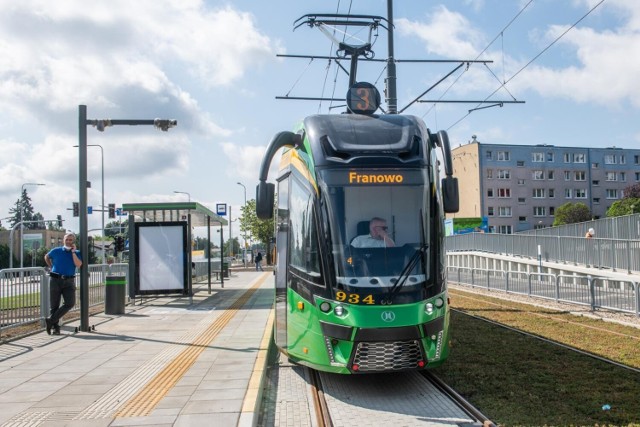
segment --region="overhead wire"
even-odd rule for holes
[[[519,17],[531,4],[535,0],[529,0],[512,18],[485,47],[482,51],[478,53],[474,60],[478,60],[494,43],[499,37],[502,38],[504,37],[504,33]],[[463,72],[459,75],[456,78],[445,90],[440,96],[437,100],[441,100],[469,69],[467,66]],[[422,116],[423,119],[433,108],[437,105],[434,103]],[[503,47],[503,66],[504,68],[504,44]],[[495,77],[500,81],[500,78]]]
[[[570,31],[574,28],[602,4],[606,0],[601,0],[590,9],[581,17],[571,25],[536,55],[508,79],[502,82],[500,86],[484,99],[485,102],[487,100],[502,88],[504,87],[548,50]],[[469,116],[473,110],[472,109],[446,129],[448,130],[454,127]]]

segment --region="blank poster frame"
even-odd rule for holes
[[[135,223],[135,261],[136,265],[135,290],[135,295],[149,295],[179,293],[188,295],[188,274],[190,270],[187,265],[187,250],[189,250],[187,238],[187,222],[147,222]]]

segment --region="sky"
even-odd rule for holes
[[[102,202],[101,176],[104,171],[104,204],[195,201],[214,211],[217,203],[227,203],[234,221],[246,199],[253,199],[263,153],[274,134],[291,129],[307,115],[344,112],[341,102],[280,100],[276,96],[345,97],[349,77],[329,61],[278,57],[277,54],[333,56],[337,48],[319,29],[304,25],[294,30],[294,21],[307,13],[348,13],[387,16],[387,0],[232,0],[96,0],[89,2],[78,0],[0,0],[0,220],[10,214],[25,183],[27,190],[35,211],[50,220],[62,215],[66,229],[77,232],[80,223],[69,210],[78,197],[78,105],[87,105],[88,119],[176,119],[179,125],[165,133],[150,126],[114,126],[102,132],[87,125],[87,143],[103,147],[88,147],[88,204],[98,210]],[[492,61],[465,65],[428,92],[422,100],[468,100],[511,101],[525,102],[478,109],[479,104],[411,102],[452,71],[459,63],[397,63],[398,108],[423,119],[431,131],[447,130],[453,147],[469,142],[474,134],[482,143],[637,148],[640,138],[640,3],[636,0],[469,0],[425,1],[394,0],[395,59]],[[385,64],[372,62],[359,65],[357,80],[375,84],[384,97]],[[335,38],[354,44],[367,42],[368,30],[335,28]],[[372,39],[376,60],[388,57],[387,31],[381,27]],[[101,214],[89,215],[89,229],[101,229]],[[233,237],[240,235],[237,220],[231,229]]]

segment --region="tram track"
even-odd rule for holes
[[[297,426],[291,416],[292,408],[309,410],[307,414],[296,414],[299,425],[327,427],[338,427],[364,424],[371,425],[388,425],[417,426],[421,425],[438,426],[464,425],[489,426],[496,425],[453,389],[429,371],[405,371],[392,373],[357,375],[344,375],[320,372],[288,362],[276,362],[271,368],[271,390],[265,393],[265,403],[268,408],[263,411],[259,425],[264,427],[279,426]],[[307,389],[306,398],[299,392]]]

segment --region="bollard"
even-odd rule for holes
[[[125,314],[126,279],[126,276],[115,276],[109,275],[106,276],[105,291],[105,314]]]

